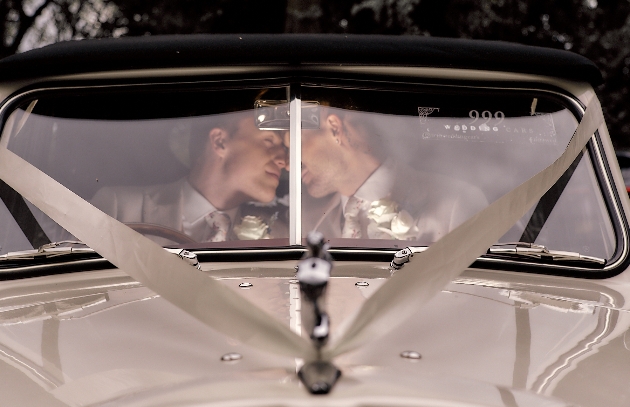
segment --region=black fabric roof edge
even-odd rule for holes
[[[328,64],[399,66],[476,69],[536,74],[587,82],[597,85],[603,82],[601,73],[595,64],[580,55],[567,51],[516,44],[508,42],[412,36],[309,34],[198,34],[188,35],[148,36],[61,42],[0,60],[0,77],[4,80],[35,78],[43,76],[132,69],[273,64],[277,65]]]

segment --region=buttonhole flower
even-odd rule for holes
[[[386,239],[407,240],[415,238],[418,234],[418,229],[411,214],[405,210],[399,210],[398,204],[390,199],[386,198],[372,202],[368,210],[367,217],[373,222],[368,225],[368,236],[371,238]]]
[[[259,216],[248,215],[243,217],[239,225],[234,226],[233,230],[238,239],[243,240],[250,240],[269,239],[270,237],[268,231],[269,231],[269,227]]]

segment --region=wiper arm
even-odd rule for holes
[[[396,271],[401,269],[405,264],[409,262],[415,253],[419,253],[424,251],[429,248],[426,246],[420,246],[416,247],[410,246],[404,249],[399,251],[394,254],[394,259],[390,263],[390,272],[394,273]]]
[[[575,252],[551,250],[543,245],[523,242],[516,242],[512,243],[506,243],[496,244],[490,247],[487,252],[488,255],[529,258],[547,261],[558,262],[582,262],[598,264],[602,265],[606,264],[606,260],[598,257],[588,256]]]
[[[544,246],[536,244],[523,242],[517,242],[513,243],[504,243],[492,245],[488,250],[486,255],[501,257],[516,258],[523,258],[541,260],[551,262],[583,262],[593,264],[606,265],[606,260],[598,257],[582,255],[580,253],[574,252],[551,250]],[[390,264],[390,271],[394,272],[401,269],[404,265],[410,261],[414,254],[425,251],[429,247],[408,247],[395,253],[394,258]]]
[[[40,246],[37,250],[38,253],[49,253],[60,252],[85,251],[94,251],[84,243],[77,240],[63,240],[61,241],[53,242],[46,244]],[[81,248],[76,248],[75,246],[85,246]],[[69,246],[62,246],[67,245]]]
[[[94,253],[94,250],[88,247],[83,243],[79,241],[64,240],[45,244],[36,249],[8,253],[0,256],[0,261],[7,260],[19,260],[23,259],[25,260],[39,258],[46,258],[70,254],[71,253]],[[85,246],[83,247],[74,247],[76,246]]]
[[[4,255],[0,255],[0,261],[17,260],[32,260],[38,258],[47,258],[70,254],[85,253],[96,253],[81,241],[64,240],[45,244],[36,249],[8,253]],[[184,249],[175,249],[165,248],[165,250],[179,257],[194,267],[201,269],[196,254]],[[85,246],[83,247],[75,247],[77,246]]]

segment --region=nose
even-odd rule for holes
[[[285,168],[288,172],[289,168],[289,162],[288,149],[282,144],[278,144],[274,149],[274,156],[273,161],[280,169]]]

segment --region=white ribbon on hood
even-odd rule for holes
[[[165,299],[209,326],[248,345],[279,354],[290,356],[312,357],[315,352],[310,343],[293,332],[290,328],[223,284],[170,253],[154,242],[101,211],[5,147],[0,147],[0,178],[52,219],[117,267]]]
[[[353,315],[343,322],[338,334],[324,353],[327,359],[352,350],[401,324],[419,310],[422,305],[429,301],[471,264],[512,227],[557,181],[573,162],[593,134],[604,122],[603,115],[599,101],[594,95],[587,107],[584,115],[565,151],[552,164],[497,200],[423,251],[414,255],[413,259],[377,290]]]

